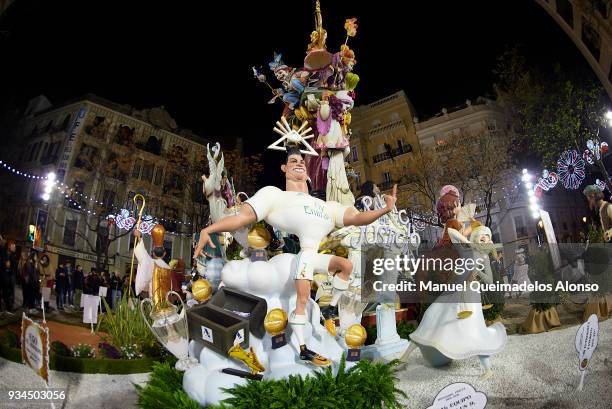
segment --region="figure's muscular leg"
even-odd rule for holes
[[[351,261],[345,258],[334,256],[329,260],[328,271],[336,272],[332,281],[332,298],[328,307],[326,307],[321,311],[325,320],[325,327],[332,336],[336,336],[336,331],[334,318],[337,314],[337,304],[341,296],[349,287],[349,281],[353,266]]]
[[[295,311],[296,315],[305,315],[305,307],[307,302],[310,297],[311,285],[311,280],[297,279],[295,281],[296,295],[297,293],[296,307]]]
[[[348,289],[350,276],[352,272],[353,266],[351,261],[345,258],[333,256],[329,262],[328,271],[337,272],[334,276],[332,283],[333,284],[332,297],[330,304],[333,308],[336,306],[342,294]]]
[[[337,272],[336,276],[337,274],[343,281],[348,281],[352,272],[353,266],[351,261],[345,258],[337,256],[333,256],[330,261],[328,267],[328,271]]]
[[[300,346],[300,359],[311,363],[317,366],[328,366],[332,363],[330,360],[308,349],[305,342],[304,329],[307,321],[305,313],[305,307],[310,297],[311,281],[304,279],[296,279],[295,284],[297,296],[296,303],[296,307],[290,318],[291,327],[297,338]]]

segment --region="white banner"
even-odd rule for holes
[[[98,314],[98,310],[100,303],[100,298],[101,297],[87,294],[82,295],[83,309],[84,307],[83,314],[83,323],[92,324],[97,324]]]
[[[105,297],[107,296],[107,292],[108,288],[106,287],[100,286],[99,289],[99,294],[97,294],[101,297]]]
[[[57,179],[59,182],[63,182],[68,167],[70,162],[78,134],[84,122],[87,113],[87,109],[83,107],[79,109],[78,113],[68,134],[68,137],[65,143],[58,167],[57,174]]]
[[[51,288],[47,287],[42,287],[44,288],[41,288],[42,295],[44,302],[49,302],[50,300]]]

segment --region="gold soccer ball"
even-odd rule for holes
[[[261,226],[256,226],[250,230],[247,237],[249,246],[255,249],[262,249],[266,248],[269,244],[271,240],[270,234],[268,230]]]
[[[358,348],[362,346],[365,342],[367,337],[367,333],[365,329],[362,325],[358,324],[354,324],[348,328],[345,335],[345,341],[347,345],[351,348]]]
[[[208,280],[204,279],[200,279],[192,283],[192,293],[195,299],[200,302],[207,301],[211,297],[212,293],[212,288]]]
[[[288,317],[285,311],[281,309],[272,309],[266,316],[264,322],[264,327],[267,332],[272,335],[277,335],[281,333],[285,330],[288,321]]]

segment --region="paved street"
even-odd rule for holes
[[[495,376],[485,381],[479,381],[480,368],[477,358],[455,362],[443,369],[428,368],[418,349],[414,351],[405,370],[399,372],[400,388],[408,394],[407,409],[426,409],[432,402],[437,393],[445,386],[454,382],[465,382],[473,385],[477,391],[483,391],[488,397],[487,409],[517,408],[526,409],[598,409],[609,408],[612,397],[612,370],[604,365],[604,358],[612,359],[612,320],[600,323],[600,334],[598,346],[586,376],[583,392],[575,392],[580,377],[577,367],[577,353],[575,349],[575,337],[578,326],[534,335],[510,335],[505,351],[491,358]]]
[[[148,374],[116,375],[94,374],[80,374],[64,372],[51,371],[51,388],[65,389],[69,398],[62,404],[56,404],[55,408],[74,409],[100,409],[131,408],[136,407],[137,396],[133,383],[142,384],[148,379]],[[11,389],[44,389],[44,382],[34,374],[32,370],[23,365],[0,358],[0,389],[3,395],[0,399],[0,408],[50,408],[51,404],[18,404],[7,399],[6,392]]]

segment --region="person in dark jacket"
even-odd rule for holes
[[[65,290],[65,298],[64,303],[68,305],[74,305],[74,286],[73,279],[74,269],[69,261],[65,265],[65,285],[66,283]]]
[[[17,253],[17,249],[15,243],[9,243],[8,248],[8,259],[10,262],[11,273],[9,278],[8,287],[8,311],[11,313],[14,307],[15,294],[15,290],[18,274],[19,276],[18,264],[19,266],[19,257]]]
[[[92,269],[90,274],[86,277],[84,287],[84,293],[90,295],[99,295],[100,279],[95,269]]]
[[[76,309],[80,308],[80,302],[83,291],[84,280],[84,276],[83,269],[81,265],[77,265],[73,273],[72,282],[74,289],[74,304],[73,304]]]
[[[3,263],[0,269],[0,311],[5,312],[3,311],[11,312],[12,308],[10,297],[10,278],[12,274],[11,264],[10,259],[6,258]]]
[[[56,307],[58,310],[64,308],[64,298],[66,278],[65,277],[66,274],[64,264],[60,263],[57,268],[55,274],[55,281],[56,303]]]
[[[36,312],[35,308],[39,290],[39,274],[36,263],[36,255],[31,253],[24,266],[22,273],[22,277],[24,284],[24,296],[26,299],[26,307],[29,313],[31,314]]]
[[[113,309],[117,306],[121,299],[122,294],[122,290],[123,284],[118,272],[114,271],[111,277],[111,287],[112,301],[111,305]]]

